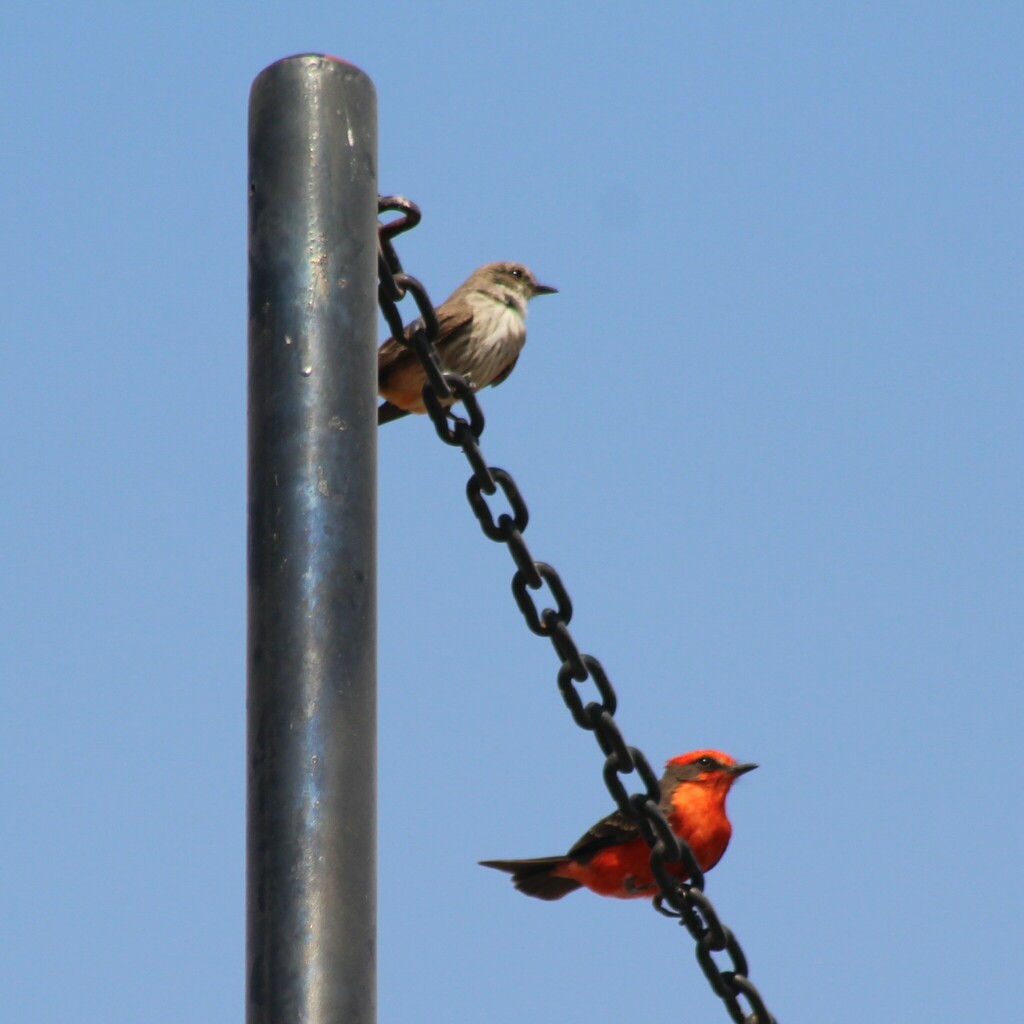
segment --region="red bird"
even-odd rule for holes
[[[622,898],[652,897],[659,891],[649,866],[650,850],[635,822],[618,810],[594,825],[564,856],[519,860],[480,861],[482,865],[511,873],[514,887],[525,894],[546,900],[556,900],[583,886],[600,895]],[[715,866],[726,850],[732,830],[724,807],[729,790],[739,776],[758,767],[754,764],[739,764],[729,755],[713,750],[698,750],[670,759],[660,783],[660,806],[675,834],[686,840],[703,872]],[[667,864],[668,871],[683,882],[688,878],[680,864]]]

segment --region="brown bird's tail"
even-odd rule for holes
[[[570,862],[570,858],[562,856],[520,860],[502,860],[480,861],[481,865],[510,873],[515,888],[527,895],[549,901],[556,900],[581,887],[580,883],[574,880],[553,875],[553,870]]]
[[[395,405],[388,401],[384,401],[377,409],[377,419],[378,425],[390,422],[394,420],[408,415],[408,412]]]

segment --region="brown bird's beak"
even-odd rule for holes
[[[558,292],[558,289],[552,286],[537,283],[532,286],[532,296],[534,297],[545,294],[553,294]]]
[[[759,765],[752,763],[736,764],[728,769],[733,776],[738,776],[749,772],[757,768]]]

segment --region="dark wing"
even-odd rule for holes
[[[586,862],[602,849],[627,843],[640,837],[641,833],[637,823],[621,811],[615,811],[597,823],[583,835],[569,851],[568,856],[581,861]],[[700,770],[692,766],[674,766],[665,772],[660,781],[661,797],[659,804],[662,813],[667,816],[672,812],[671,796],[676,785],[684,778],[691,778]]]
[[[568,853],[568,857],[585,862],[601,850],[613,846],[624,844],[637,838],[640,834],[637,823],[619,811],[615,811],[591,827],[573,846]]]

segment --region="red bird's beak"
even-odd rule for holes
[[[757,768],[759,765],[752,763],[745,763],[731,766],[728,770],[733,776],[738,776],[749,772]]]

